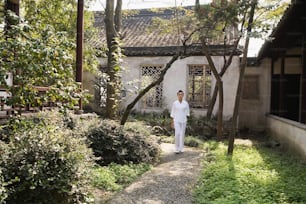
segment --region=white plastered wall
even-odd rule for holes
[[[176,94],[179,89],[183,90],[187,96],[188,68],[188,64],[209,64],[204,56],[194,56],[182,59],[179,59],[173,63],[171,67],[165,75],[163,83],[163,109],[156,109],[153,111],[161,111],[165,109],[170,110],[173,102],[176,98]],[[124,91],[126,96],[122,99],[122,108],[125,108],[137,95],[139,91],[141,76],[140,67],[143,65],[165,65],[171,60],[171,56],[167,57],[128,57],[124,58],[122,65],[124,68],[122,74],[122,81],[124,85]],[[224,108],[223,113],[225,121],[226,120],[232,117],[233,110],[239,75],[239,58],[234,56],[233,62],[223,77],[224,93]],[[212,56],[213,60],[218,71],[220,71],[223,65],[223,56]],[[205,115],[206,110],[193,109],[192,112],[197,116]],[[136,111],[144,111],[138,102],[134,108]],[[215,84],[215,80],[212,76],[212,88],[211,93],[213,92],[213,88]],[[213,113],[216,114],[218,105],[218,99]],[[106,64],[105,60],[101,60],[101,64]]]

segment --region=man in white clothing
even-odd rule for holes
[[[184,99],[183,101],[184,93],[181,89],[177,93],[177,98],[179,99],[172,103],[172,108],[170,116],[172,119],[171,127],[175,129],[175,153],[182,153],[184,149],[184,142],[185,132],[187,120],[187,116],[190,116],[190,112],[189,105]]]

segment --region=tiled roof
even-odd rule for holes
[[[143,10],[137,10],[134,15],[129,16],[124,18],[122,22],[122,28],[121,32],[123,36],[123,44],[124,52],[126,56],[142,56],[171,55],[175,54],[180,45],[179,36],[177,32],[171,33],[163,33],[158,29],[149,29],[150,25],[152,25],[152,18],[158,17],[164,19],[174,19],[175,15],[173,9],[168,9],[160,11],[147,10],[141,9]],[[95,25],[99,30],[99,34],[95,37],[91,37],[90,42],[96,47],[101,47],[106,43],[105,35],[103,13],[101,12],[95,12]],[[195,45],[188,49],[188,52],[197,55],[203,55],[198,42],[193,39],[190,39],[189,44],[193,44]],[[220,53],[223,49],[219,46],[211,46],[213,54],[217,54],[220,55]]]
[[[178,51],[183,51],[183,47],[181,46],[165,46],[163,47],[127,47],[123,48],[124,52],[125,55],[130,56],[173,56],[173,55],[178,53]],[[185,54],[188,55],[198,56],[202,56],[206,53],[204,53],[201,45],[197,44],[193,44],[193,45],[187,47]],[[222,55],[223,55],[224,51],[228,52],[224,54],[228,55],[230,54],[230,47],[225,48],[224,50],[224,47],[220,45],[211,45],[210,47],[211,55],[215,56]],[[235,54],[241,54],[238,50]]]

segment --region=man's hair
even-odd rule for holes
[[[180,90],[176,93],[178,94],[179,93],[184,93],[182,92],[184,91]]]

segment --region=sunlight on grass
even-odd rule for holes
[[[112,163],[108,166],[102,167],[97,167],[93,169],[92,170],[92,182],[93,186],[103,190],[110,191],[118,191],[120,190],[127,185],[131,183],[138,177],[144,173],[152,168],[152,165],[143,163],[139,164],[133,164],[133,163],[122,165]]]
[[[277,204],[294,203],[306,203],[306,194],[304,189],[306,189],[306,175],[305,166],[295,158],[285,155],[278,151],[260,146],[245,146],[239,145],[235,147],[235,151],[232,158],[226,156],[227,148],[223,143],[215,144],[209,143],[208,146],[211,147],[210,159],[206,161],[202,176],[199,180],[198,185],[194,191],[194,203],[211,203],[215,204],[220,203],[273,203]]]

